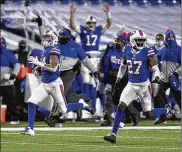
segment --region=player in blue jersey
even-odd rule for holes
[[[43,43],[45,47],[45,48],[42,52],[41,58],[41,62],[36,58],[32,56],[28,57],[29,62],[40,67],[41,67],[41,74],[42,76],[41,83],[33,92],[31,96],[28,100],[28,127],[25,128],[25,130],[21,131],[21,134],[25,134],[30,136],[34,136],[34,121],[36,113],[37,104],[41,102],[50,94],[53,98],[58,107],[59,111],[63,114],[67,113],[74,110],[81,108],[84,106],[82,103],[78,103],[72,104],[67,105],[67,103],[64,96],[64,88],[63,83],[60,77],[60,59],[61,53],[60,49],[56,46],[54,46],[55,42],[57,42],[57,37],[54,33],[54,32],[48,31],[47,30],[43,36]]]
[[[104,140],[108,141],[112,143],[116,143],[116,136],[119,126],[121,120],[122,120],[124,113],[125,110],[128,105],[139,96],[141,100],[141,102],[143,109],[146,113],[147,118],[148,117],[153,117],[152,104],[151,99],[150,82],[147,74],[148,72],[149,67],[151,68],[154,73],[154,77],[158,77],[160,73],[157,64],[156,66],[156,61],[152,58],[155,54],[154,50],[150,49],[145,46],[146,44],[147,38],[145,33],[140,30],[135,30],[130,37],[130,41],[131,45],[129,45],[125,46],[125,60],[121,66],[126,68],[128,65],[128,83],[121,94],[120,98],[120,102],[118,106],[114,121],[113,130],[112,128],[112,133],[105,136],[104,135]],[[120,81],[123,75],[124,74],[119,72],[118,77],[116,81],[116,84]]]
[[[84,50],[91,59],[91,60],[95,67],[96,67],[100,60],[98,57],[100,55],[99,48],[100,39],[102,35],[106,30],[110,28],[112,23],[111,18],[110,9],[108,4],[105,4],[103,10],[105,11],[107,18],[107,23],[104,25],[96,25],[97,21],[95,17],[91,15],[88,16],[85,20],[85,25],[76,25],[74,19],[74,15],[76,11],[77,8],[76,7],[73,3],[70,8],[70,25],[71,27],[75,32],[79,34],[81,42],[81,46],[82,46]],[[84,82],[83,89],[83,93],[89,96],[91,96],[91,91],[92,93],[92,98],[94,105],[96,102],[96,85],[94,80],[93,77],[90,76],[90,72],[83,64],[81,67],[81,73],[83,77],[83,84]],[[94,107],[95,109],[95,104]]]
[[[167,101],[167,97],[165,93],[168,88],[170,88],[170,90],[178,104],[181,110],[181,92],[176,90],[173,86],[174,79],[181,77],[181,47],[177,44],[176,39],[176,37],[173,31],[171,30],[167,30],[165,34],[165,47],[164,47],[157,53],[157,57],[161,65],[161,73],[159,78],[155,80],[157,81],[156,82],[160,84],[160,88],[158,93],[157,94],[156,98],[160,98],[163,102],[166,101]],[[153,122],[156,124],[163,122],[166,118],[166,116],[162,114],[158,120],[158,121]]]

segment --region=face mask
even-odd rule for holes
[[[115,45],[117,50],[120,50],[121,49],[121,45],[117,43]]]
[[[59,43],[62,44],[66,44],[70,41],[69,40],[68,38],[59,37],[58,40]]]
[[[157,41],[156,44],[160,47],[164,45],[164,41]]]

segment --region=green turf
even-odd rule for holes
[[[27,152],[32,151],[43,152],[41,151],[50,152],[56,151],[61,152],[180,152],[180,130],[124,130],[120,129],[118,133],[117,140],[117,144],[110,144],[103,140],[103,136],[110,132],[110,130],[103,130],[81,131],[36,131],[36,135],[33,137],[20,135],[19,132],[11,132],[5,131],[1,132],[1,145],[2,151],[13,151],[11,152],[20,151]],[[100,126],[98,123],[78,122],[74,123],[70,122],[64,123],[64,127],[96,126]],[[180,121],[170,121],[166,124],[162,124],[163,126],[172,125],[180,125]],[[142,121],[140,126],[145,126],[153,124],[149,121]],[[36,122],[36,126],[46,126],[44,123]],[[8,123],[2,125],[2,127],[9,127]],[[21,123],[19,127],[23,126],[27,123]]]

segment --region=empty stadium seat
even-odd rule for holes
[[[177,0],[165,0],[166,5],[169,6],[180,6],[180,2]]]
[[[121,4],[126,6],[135,5],[137,3],[133,0],[118,0],[122,3]]]
[[[61,0],[61,4],[66,5],[68,5],[72,2],[69,0]]]
[[[84,0],[73,0],[70,2],[75,3],[79,5],[85,5],[86,3],[86,1]]]

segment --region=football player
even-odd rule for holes
[[[47,30],[43,36],[42,41],[43,39],[43,45],[45,46],[45,50],[42,51],[41,62],[36,58],[32,56],[29,57],[28,60],[31,63],[40,67],[41,67],[41,75],[42,77],[40,85],[34,90],[31,96],[28,100],[28,127],[26,127],[22,132],[21,130],[21,134],[29,135],[30,136],[34,136],[34,121],[36,113],[37,104],[41,102],[49,95],[51,95],[59,110],[62,114],[64,114],[81,108],[85,106],[84,103],[75,103],[67,105],[67,103],[64,96],[64,90],[63,83],[60,77],[60,58],[61,54],[60,50],[55,44],[58,40],[57,36],[53,31]]]
[[[149,117],[153,118],[154,114],[152,110],[150,83],[148,76],[148,71],[149,67],[151,68],[154,73],[154,77],[158,77],[160,73],[157,64],[156,66],[156,61],[152,58],[155,54],[154,50],[151,49],[146,47],[147,38],[145,33],[140,30],[136,30],[131,34],[130,39],[130,44],[132,45],[126,45],[125,48],[125,59],[123,63],[120,67],[125,67],[125,69],[128,65],[128,83],[121,94],[120,98],[120,102],[117,109],[114,121],[113,130],[112,128],[112,133],[105,136],[104,135],[104,140],[108,141],[112,143],[116,143],[116,136],[119,126],[120,123],[123,117],[124,113],[125,110],[128,105],[139,96],[141,100],[141,102],[143,109],[146,113],[146,116]],[[116,84],[119,83],[123,75],[123,73],[119,72]],[[166,114],[167,112],[167,108],[165,112]]]
[[[98,25],[97,27],[97,21],[95,17],[91,15],[88,16],[85,20],[85,26],[80,25],[80,26],[75,24],[74,18],[74,14],[75,14],[77,8],[76,7],[74,4],[71,5],[70,10],[70,25],[73,30],[80,35],[81,42],[81,46],[82,46],[84,50],[91,59],[92,62],[96,68],[99,61],[99,58],[96,58],[100,55],[99,48],[100,39],[102,35],[106,30],[110,28],[112,23],[110,9],[108,4],[106,3],[104,6],[103,10],[105,11],[107,18],[107,23],[104,25]],[[96,85],[94,81],[93,82],[93,77],[90,76],[90,72],[82,63],[81,67],[81,71],[83,78],[83,93],[89,96],[92,91],[92,99],[94,108],[95,108],[96,98]]]

